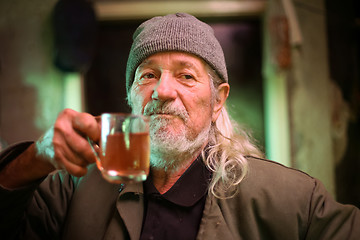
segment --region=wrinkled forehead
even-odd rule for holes
[[[170,52],[162,52],[154,54],[148,57],[140,63],[138,67],[136,68],[136,72],[140,71],[146,68],[157,67],[161,68],[170,65],[176,69],[191,69],[197,71],[203,71],[205,72],[207,67],[209,67],[207,63],[202,59],[192,54],[188,53],[172,51]]]

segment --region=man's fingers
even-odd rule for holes
[[[55,152],[55,157],[56,161],[64,162],[67,161],[71,162],[80,166],[86,166],[91,163],[95,163],[95,156],[89,144],[85,139],[78,135],[73,135],[75,136],[70,136],[70,139],[64,139],[58,136],[54,137],[53,141]]]
[[[59,159],[60,165],[61,165],[65,168],[68,173],[74,176],[80,177],[85,175],[87,172],[87,167],[76,164],[70,161],[64,160],[68,158],[69,157],[62,154],[64,153],[60,152],[56,154],[57,155]]]
[[[74,117],[72,121],[72,124],[75,130],[77,130],[79,133],[88,137],[94,141],[98,141],[100,137],[100,127],[98,123],[95,118],[91,115],[87,113],[80,113]]]
[[[93,139],[98,139],[98,131],[100,131],[99,127],[94,117],[89,114],[79,113],[70,109],[65,109],[59,116],[54,126],[54,135],[52,140],[54,148],[54,158],[57,163],[62,166],[71,174],[78,176],[83,176],[86,172],[86,166],[95,161],[95,156],[88,141],[86,135]]]

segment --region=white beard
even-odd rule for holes
[[[180,167],[188,163],[189,158],[194,158],[197,151],[199,151],[201,147],[207,143],[209,136],[211,126],[211,122],[209,120],[209,125],[200,132],[194,139],[190,139],[190,132],[187,131],[185,126],[189,116],[184,106],[180,106],[174,107],[172,102],[151,101],[145,107],[143,113],[145,115],[150,116],[150,140],[151,146],[150,163],[151,167],[158,169],[162,169],[166,171],[176,170]],[[132,88],[130,95],[131,94],[132,103],[133,113],[137,114],[141,114],[142,110],[141,104],[142,100],[139,96],[135,96],[135,92]],[[168,114],[173,115],[174,118],[177,117],[183,121],[183,123],[180,130],[176,129],[176,133],[165,129],[172,128],[172,122],[171,118],[163,117],[157,114]]]
[[[150,128],[151,148],[150,163],[152,167],[157,169],[172,170],[176,170],[183,165],[188,163],[189,158],[195,158],[194,154],[201,149],[201,147],[207,143],[210,131],[211,123],[198,134],[196,138],[192,140],[187,137],[185,126],[183,126],[180,132],[174,133],[164,130],[168,124],[171,124],[168,119],[163,118],[159,117],[151,118]]]

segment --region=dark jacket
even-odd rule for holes
[[[353,206],[340,204],[333,200],[322,184],[317,180],[300,171],[285,167],[277,163],[261,159],[249,158],[250,172],[239,186],[237,194],[233,197],[228,199],[219,199],[210,194],[207,198],[198,234],[197,239],[251,239],[292,239],[360,239],[360,211]],[[1,189],[0,226],[1,236],[14,236],[20,233],[23,239],[139,239],[142,225],[144,200],[142,184],[116,185],[106,182],[101,176],[95,165],[91,165],[87,176],[80,178],[75,178],[64,172],[57,172],[31,186],[11,191]],[[0,158],[8,158],[15,153],[8,152]]]

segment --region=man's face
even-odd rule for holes
[[[211,100],[211,94],[210,79],[204,63],[201,59],[193,55],[179,52],[165,52],[152,55],[142,62],[136,70],[134,82],[131,89],[130,96],[130,100],[134,113],[147,115],[151,116],[151,129],[158,134],[172,138],[176,138],[183,134],[188,141],[194,141],[199,134],[206,131],[210,128],[213,111]]]

